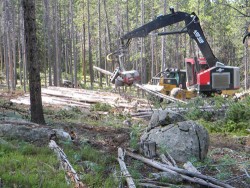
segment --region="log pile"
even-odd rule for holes
[[[146,158],[140,155],[133,153],[129,151],[125,151],[122,156],[124,159],[124,154],[132,158],[140,161],[146,164],[147,165],[159,170],[160,171],[166,174],[166,175],[171,182],[176,182],[180,183],[187,182],[213,188],[234,188],[231,186],[210,176],[204,175],[199,172],[192,164],[193,163],[188,162],[184,164],[184,168],[179,168],[176,164],[172,157],[167,154],[167,156],[165,155],[161,155],[160,158],[162,159],[163,163],[160,162],[155,160]],[[174,184],[160,182],[155,179],[147,179],[143,180],[139,180],[139,186],[156,187],[167,186],[171,186]],[[126,166],[124,168],[125,163],[121,166],[119,167],[121,167],[122,171]],[[118,153],[120,156],[119,151],[123,151],[120,147],[118,150]],[[126,175],[130,173],[126,172]],[[174,179],[172,179],[168,177],[172,177]],[[130,176],[130,181],[132,181],[131,178]]]
[[[81,108],[90,108],[92,104],[101,103],[109,104],[111,106],[116,108],[131,109],[140,108],[144,108],[149,106],[147,101],[142,99],[132,99],[125,96],[124,97],[118,94],[109,92],[104,92],[73,88],[53,87],[49,87],[47,88],[42,88],[42,100],[44,105],[70,106],[77,106]],[[11,99],[11,102],[21,104],[29,105],[30,101],[29,94],[25,94],[25,95],[19,97],[15,99]]]

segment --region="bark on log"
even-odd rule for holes
[[[165,154],[166,156],[170,161],[173,165],[174,167],[178,167],[175,160],[174,160],[170,154],[166,151]]]
[[[153,188],[167,188],[164,186],[160,186],[150,183],[140,183],[138,184],[140,187]]]
[[[196,174],[201,174],[192,164],[190,161],[187,161],[183,166],[185,169],[191,172],[198,173]]]
[[[183,178],[189,181],[200,184],[206,186],[215,188],[222,187],[229,188],[233,188],[233,187],[218,180],[212,177],[204,175],[191,172],[190,172],[186,170],[175,167],[170,166],[162,164],[156,161],[149,159],[143,157],[133,153],[126,151],[127,155],[133,158],[141,161],[151,166],[160,170],[167,171],[171,170],[184,175]],[[199,178],[204,180],[206,181],[200,181]],[[189,177],[190,176],[192,177]],[[196,178],[193,178],[194,177]]]
[[[120,148],[118,148],[118,161],[121,169],[122,175],[126,178],[127,184],[129,188],[136,188],[135,184],[130,174],[127,169],[126,165],[124,161],[125,152]]]
[[[60,161],[61,167],[65,170],[68,180],[69,178],[74,185],[74,188],[87,188],[87,186],[82,183],[79,178],[76,172],[68,160],[66,155],[63,151],[56,143],[54,140],[50,140],[49,147],[50,148],[56,153],[58,158]]]

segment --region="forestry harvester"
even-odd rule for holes
[[[185,58],[185,70],[171,69],[167,69],[159,74],[153,79],[153,83],[163,86],[162,93],[169,95],[174,88],[179,88],[185,91],[185,96],[188,98],[192,96],[193,91],[207,95],[211,95],[213,93],[220,93],[224,90],[237,90],[240,86],[240,71],[238,67],[231,66],[227,66],[220,62],[214,55],[210,46],[207,41],[201,28],[199,18],[195,13],[175,12],[173,8],[170,8],[171,13],[166,15],[159,16],[154,20],[128,33],[121,37],[121,41],[122,47],[120,51],[124,51],[124,49],[128,48],[132,38],[145,37],[152,31],[184,21],[185,23],[185,27],[178,31],[174,31],[154,34],[159,36],[175,34],[187,33],[197,44],[201,52],[204,57],[200,58]],[[139,74],[135,70],[125,72],[122,65],[122,68],[118,67],[113,74],[111,78],[111,82],[121,85],[125,84],[130,85],[135,81],[139,79]]]

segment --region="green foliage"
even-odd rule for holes
[[[142,171],[144,165],[141,161],[133,160],[132,159],[130,166],[129,165],[128,170],[133,178],[134,179],[141,179],[142,177],[141,171]]]
[[[73,111],[64,109],[62,109],[58,111],[55,116],[57,119],[71,119],[76,117],[76,115]]]
[[[250,107],[249,109],[250,103],[250,97],[248,96],[243,100],[236,102],[232,102],[229,107],[226,114],[226,121],[232,121],[237,123],[240,122],[249,121],[250,119]]]
[[[3,183],[4,187],[69,187],[65,181],[64,172],[58,169],[59,164],[57,159],[53,152],[49,148],[43,147],[39,148],[32,145],[24,142],[18,143],[19,142],[14,142],[10,144],[16,147],[9,147],[5,145],[0,144],[0,167],[0,176]]]
[[[91,105],[91,111],[104,111],[109,112],[112,108],[109,104],[103,103],[95,103],[97,104]]]
[[[141,129],[138,125],[134,125],[136,126],[133,126],[131,131],[130,134],[130,141],[129,143],[130,147],[136,150],[139,149],[139,145],[138,144],[140,140],[141,130]]]
[[[203,106],[204,106],[205,102],[204,98],[198,97],[196,98],[195,98],[186,106],[188,109],[187,113],[185,115],[188,119],[195,120],[203,119],[206,120],[211,120],[212,116],[213,116],[212,112],[207,112],[200,110],[202,109],[200,109],[196,107]]]
[[[113,171],[115,168],[114,164],[116,164],[116,159],[110,155],[105,154],[90,146],[86,144],[79,149],[74,148],[72,144],[73,143],[69,144],[63,146],[68,157],[72,164],[75,165],[75,169],[82,174],[81,180],[86,183],[91,187],[118,187],[118,182],[116,182],[112,176]]]
[[[250,98],[249,96],[242,100],[236,102],[229,98],[230,99],[225,99],[219,96],[215,96],[215,97],[208,99],[206,99],[206,104],[215,106],[215,110],[222,108],[224,106],[228,106],[227,108],[225,117],[221,117],[213,118],[216,114],[209,112],[205,112],[198,109],[196,104],[200,104],[198,98],[198,102],[193,102],[187,105],[187,108],[189,108],[188,113],[187,111],[186,117],[193,120],[199,120],[199,122],[203,125],[211,132],[236,133],[234,134],[247,134],[247,133],[246,129],[250,129]]]

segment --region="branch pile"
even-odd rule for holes
[[[181,178],[183,180],[181,181],[189,182],[200,185],[213,188],[233,188],[233,187],[210,176],[204,175],[199,172],[190,162],[185,163],[184,166],[185,169],[181,168],[178,167],[173,159],[169,155],[161,155],[160,158],[162,159],[163,163],[160,162],[155,160],[149,159],[134,153],[127,151],[123,153],[123,158],[126,155],[132,158],[140,161],[160,171],[165,172],[172,175],[177,179]],[[147,187],[156,187],[162,183],[152,180],[140,180],[140,182],[144,182],[140,185],[147,185]],[[120,163],[120,165],[122,172],[124,171],[123,169],[127,167],[125,166],[124,168],[125,162],[122,167]],[[118,151],[119,157],[122,150],[123,149],[119,148]],[[129,172],[125,172],[127,173],[122,173],[124,175],[128,176]],[[131,182],[131,178],[130,176],[130,180]],[[128,180],[127,183],[129,183]]]

